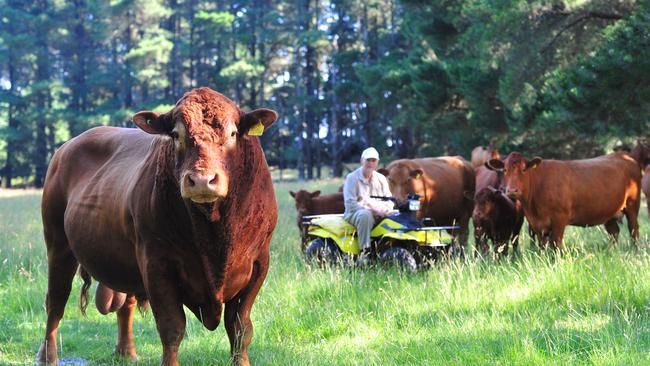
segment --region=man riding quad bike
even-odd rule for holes
[[[400,202],[394,197],[372,196],[372,198],[394,202],[397,206],[398,212],[393,213],[382,219],[374,227],[371,232],[372,254],[368,260],[385,264],[395,264],[403,269],[411,272],[432,262],[441,253],[448,254],[452,244],[452,237],[445,230],[458,229],[460,226],[424,226],[428,219],[419,220],[416,215],[420,207],[419,194],[409,194],[406,200]],[[361,253],[355,233],[355,227],[343,219],[343,215],[314,215],[303,217],[303,225],[307,225],[307,247],[305,255],[307,261],[322,264],[331,264],[339,262],[350,263]]]

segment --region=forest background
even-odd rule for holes
[[[296,168],[300,179],[321,178],[324,165],[335,177],[343,174],[345,161],[358,161],[359,152],[368,145],[377,146],[385,162],[397,158],[461,154],[468,158],[472,147],[490,143],[504,151],[516,150],[549,158],[584,158],[601,154],[646,134],[650,121],[650,0],[575,0],[455,0],[426,1],[414,0],[242,0],[238,1],[174,0],[0,0],[0,174],[3,186],[42,186],[49,159],[58,146],[72,137],[96,125],[132,126],[131,114],[144,109],[166,111],[191,87],[208,86],[235,100],[245,110],[266,106],[279,112],[281,118],[261,137],[269,164],[281,168]]]

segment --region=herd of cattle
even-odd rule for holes
[[[178,366],[178,351],[185,332],[185,306],[210,330],[217,328],[223,313],[233,364],[249,365],[248,349],[253,333],[250,311],[269,269],[269,244],[277,222],[278,211],[270,173],[258,138],[278,117],[276,112],[262,108],[245,113],[229,98],[205,87],[188,91],[168,113],[141,111],[132,117],[139,129],[104,127],[91,129],[65,143],[53,156],[46,176],[41,209],[48,260],[45,334],[36,358],[37,364],[57,364],[57,331],[78,269],[83,280],[80,305],[85,306],[91,279],[98,281],[96,304],[101,313],[116,312],[118,327],[116,353],[128,359],[137,359],[132,327],[135,304],[149,302],[162,344],[162,366]],[[502,163],[495,154],[484,166],[474,167],[460,157],[448,157],[394,161],[384,169],[394,194],[401,198],[409,191],[423,195],[422,213],[441,225],[460,224],[459,242],[466,243],[469,219],[473,211],[477,234],[501,243],[516,237],[525,214],[535,232],[560,247],[564,226],[605,224],[609,233],[618,234],[617,219],[625,213],[633,238],[638,236],[637,218],[642,170],[648,160],[648,149],[642,142],[630,153],[616,153],[594,159],[564,162],[538,159],[527,160],[517,153],[510,154]],[[302,192],[293,193],[300,215],[343,211],[342,193],[326,196]]]
[[[423,197],[419,217],[429,217],[437,226],[460,225],[460,229],[451,232],[462,249],[467,243],[470,216],[474,225],[475,248],[482,254],[488,253],[490,241],[498,257],[507,254],[510,244],[516,252],[520,230],[526,217],[531,234],[544,249],[549,245],[558,250],[563,249],[563,234],[567,225],[584,226],[604,225],[607,232],[616,240],[619,232],[618,223],[625,215],[631,238],[636,241],[638,237],[638,217],[641,189],[650,198],[650,174],[642,175],[643,171],[650,173],[650,150],[644,140],[640,139],[631,151],[620,151],[590,159],[564,161],[538,158],[528,159],[518,152],[512,152],[503,161],[495,148],[479,146],[472,151],[471,163],[460,156],[395,160],[379,171],[386,176],[392,193],[397,199],[405,199],[408,193],[417,193]],[[312,192],[301,190],[289,193],[294,198],[298,216],[298,226],[301,231],[303,249],[307,243],[301,217],[307,215],[344,213],[342,192],[320,195],[320,191]]]

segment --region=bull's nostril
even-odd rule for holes
[[[213,185],[217,184],[218,180],[218,179],[216,174],[213,179],[210,180],[209,184],[212,185]]]
[[[195,183],[189,175],[187,177],[188,185],[191,187],[195,186]]]

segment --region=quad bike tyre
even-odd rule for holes
[[[399,247],[391,247],[383,251],[379,256],[379,262],[384,265],[390,265],[394,266],[403,271],[406,271],[412,273],[416,272],[417,268],[417,264],[415,259],[413,255],[407,250],[403,248]]]
[[[322,266],[332,265],[338,263],[341,258],[340,251],[335,244],[331,240],[323,238],[316,238],[309,243],[305,252],[305,257],[308,263],[313,263]]]

